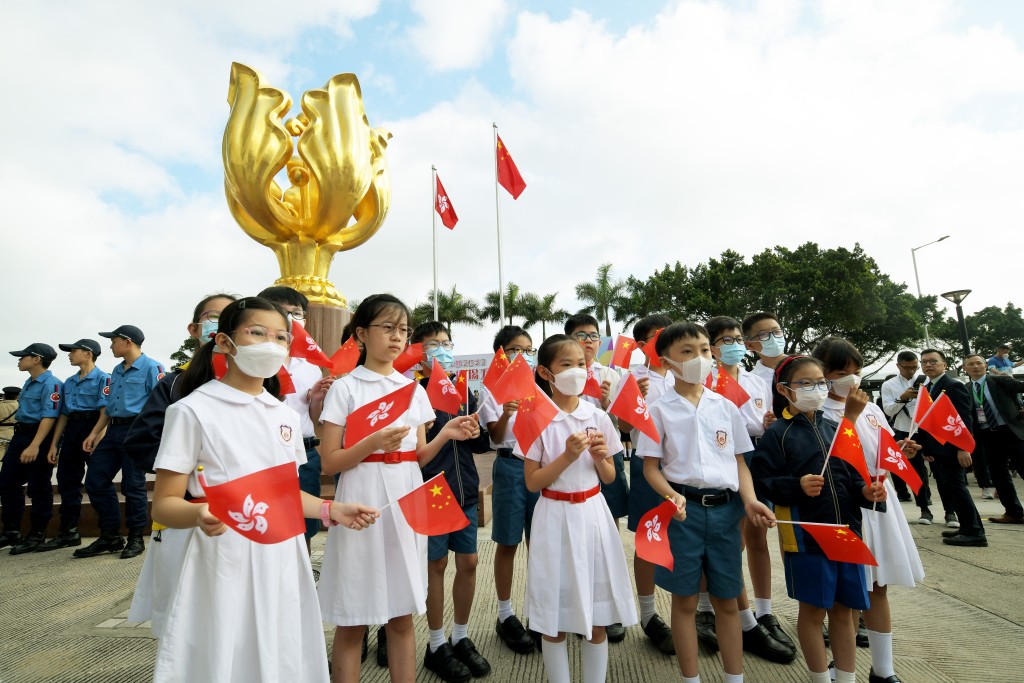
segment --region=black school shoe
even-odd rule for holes
[[[796,657],[796,651],[776,640],[764,626],[759,623],[753,628],[743,632],[743,650],[772,662],[786,664],[792,662]]]
[[[368,636],[369,628],[367,627],[364,631],[364,635],[362,640],[361,649],[361,663],[365,661],[367,657],[368,653]]]
[[[607,638],[610,643],[618,643],[623,641],[625,637],[625,629],[621,623],[615,623],[607,626],[606,631]]]
[[[35,549],[35,552],[44,552],[69,547],[76,547],[82,545],[81,536],[76,526],[63,530],[54,538],[42,544]]]
[[[125,546],[120,555],[120,559],[130,559],[142,554],[145,549],[142,533],[129,533]]]
[[[377,647],[375,657],[377,665],[383,668],[387,668],[388,666],[387,641],[386,630],[385,626],[381,625],[377,627]]]
[[[491,667],[489,663],[478,651],[475,645],[470,638],[465,637],[451,647],[454,654],[468,669],[473,677],[481,677],[486,675],[491,671]]]
[[[32,531],[19,543],[11,548],[10,555],[17,555],[32,552],[45,541],[45,536],[44,532],[38,531]]]
[[[957,534],[951,537],[943,538],[942,542],[948,545],[978,547],[987,547],[988,543],[985,535],[968,536],[970,535]]]
[[[857,647],[867,647],[872,643],[868,638],[868,627],[864,625],[864,617],[861,617],[857,624]]]
[[[511,615],[503,622],[497,619],[495,629],[502,642],[510,649],[519,654],[528,654],[533,652],[535,648],[534,640],[524,627],[516,615]]]
[[[115,533],[104,534],[88,546],[81,548],[73,552],[73,557],[78,558],[88,558],[97,556],[106,553],[112,553],[122,551],[125,547],[125,542],[119,533]]]
[[[887,677],[882,677],[875,674],[872,669],[869,673],[869,683],[902,683],[901,679],[898,678],[895,674],[891,676]]]
[[[667,655],[674,655],[675,652],[671,629],[658,614],[654,614],[643,628],[644,633],[659,651]]]
[[[434,673],[447,683],[466,683],[472,676],[469,668],[456,657],[451,645],[446,642],[435,651],[431,651],[429,644],[427,645],[423,661],[424,667]]]
[[[757,617],[757,621],[771,634],[774,639],[793,651],[797,650],[794,642],[782,628],[778,620],[771,612]]]
[[[718,640],[716,630],[715,613],[707,611],[697,611],[695,618],[696,631],[699,643],[703,644],[713,653],[719,650]]]
[[[22,535],[18,530],[13,532],[5,532],[0,535],[0,549],[9,546],[14,546],[18,544],[22,541]]]

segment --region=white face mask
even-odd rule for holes
[[[828,392],[828,388],[815,388],[814,391],[810,391],[800,390],[792,392],[797,399],[790,401],[796,410],[802,412],[817,412],[822,408],[827,398]]]
[[[240,371],[247,376],[266,379],[275,376],[288,358],[289,349],[273,342],[267,342],[243,346],[235,345],[232,339],[232,343],[235,347],[235,353],[231,356]]]
[[[713,359],[699,356],[684,362],[677,362],[667,358],[661,359],[669,365],[670,370],[675,377],[685,382],[692,384],[702,384],[713,369]]]
[[[554,375],[553,386],[562,394],[568,396],[577,396],[581,394],[587,381],[587,370],[583,368],[571,368]]]
[[[845,397],[860,386],[861,378],[859,374],[850,374],[832,381],[832,392],[838,396]]]

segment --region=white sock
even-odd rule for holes
[[[650,595],[638,595],[638,599],[640,610],[640,622],[642,627],[646,627],[648,622],[656,613],[655,598],[654,593]]]
[[[831,683],[830,675],[828,670],[822,672],[809,672],[809,679],[810,683]]]
[[[596,644],[583,640],[582,647],[583,683],[604,683],[607,677],[608,655],[608,642],[606,638],[603,642]]]
[[[441,629],[429,631],[429,645],[431,652],[436,652],[445,642],[445,629],[443,626]]]
[[[567,645],[566,639],[557,643],[542,639],[542,652],[546,675],[549,683],[570,683],[570,678]]]
[[[884,678],[895,675],[892,656],[892,633],[882,633],[873,631],[869,629],[867,631],[872,662],[872,669],[875,675],[879,677]]]
[[[497,617],[499,622],[504,622],[509,616],[513,616],[515,613],[513,609],[511,599],[507,600],[498,600],[498,610]]]
[[[699,674],[695,677],[689,677],[683,676],[682,679],[683,683],[700,683],[701,680]]]
[[[754,609],[758,617],[768,614],[772,614],[772,602],[771,598],[755,598],[754,601],[755,605]]]
[[[742,630],[745,632],[749,631],[755,628],[758,624],[751,609],[747,608],[739,611]]]
[[[744,677],[742,673],[738,674],[732,674],[724,673],[724,683],[743,683]]]
[[[856,672],[848,672],[840,670],[837,667],[836,672],[836,683],[856,683]]]
[[[453,646],[462,640],[468,637],[468,624],[463,624],[453,623],[453,627],[452,631],[451,640]]]
[[[709,612],[714,613],[714,609],[710,600],[709,592],[700,592],[698,596],[698,602],[697,611],[702,612]]]

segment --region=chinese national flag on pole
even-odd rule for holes
[[[661,332],[660,328],[651,339],[646,344],[639,344],[640,349],[648,359],[649,365],[652,368],[660,368],[661,364],[656,353],[656,343]]]
[[[332,365],[331,374],[336,377],[346,374],[354,370],[358,362],[360,354],[360,350],[354,335],[353,335],[337,350],[331,358]]]
[[[460,412],[461,400],[457,388],[451,381],[438,361],[434,358],[426,393],[431,405],[436,410],[456,415]]]
[[[404,373],[416,365],[423,361],[423,352],[421,343],[409,344],[404,351],[397,357],[393,363],[394,370],[400,373]]]
[[[440,180],[439,176],[435,175],[436,184],[435,193],[435,210],[441,218],[444,226],[453,230],[458,221],[458,218],[446,192]]]
[[[923,483],[920,477],[908,461],[892,435],[886,429],[880,429],[878,461],[880,468],[891,472],[902,479],[916,495]]]
[[[500,378],[509,366],[510,362],[504,350],[500,347],[496,352],[485,374],[483,381],[484,386],[493,394],[494,388]]]
[[[913,424],[920,426],[921,422],[933,403],[929,391],[925,386],[921,386],[919,392],[915,410],[915,414],[913,420]]]
[[[872,482],[867,466],[862,446],[857,435],[854,425],[844,417],[837,428],[829,453],[829,457],[836,457],[852,465],[866,483]]]
[[[289,356],[307,359],[311,363],[320,367],[330,368],[334,365],[331,360],[322,350],[318,344],[302,325],[293,319],[291,333],[293,337]]]
[[[860,537],[846,526],[823,526],[807,524],[801,524],[802,529],[807,533],[812,536],[827,557],[833,561],[874,566],[879,566],[870,550]]]
[[[592,397],[600,401],[603,394],[601,384],[598,380],[592,366],[587,366],[587,377],[582,394],[582,395]]]
[[[629,369],[629,362],[633,352],[636,348],[636,341],[621,334],[617,339],[610,366],[618,368]]]
[[[962,450],[972,453],[977,445],[970,431],[958,413],[949,397],[943,392],[928,411],[919,426],[921,428],[942,444],[951,443]]]
[[[344,439],[344,448],[349,448],[368,436],[392,424],[408,410],[417,386],[416,382],[410,382],[399,389],[369,403],[359,408],[349,415],[346,420]]]
[[[469,405],[468,374],[468,370],[459,370],[456,385],[462,405],[466,406],[467,411]]]
[[[452,533],[468,526],[470,521],[463,512],[444,476],[440,473],[401,498],[397,502],[403,513],[408,524],[416,533],[427,536],[433,536]]]
[[[670,546],[668,532],[669,525],[678,507],[671,501],[667,500],[646,513],[640,518],[635,536],[635,553],[641,558],[651,563],[665,567],[670,571],[674,571],[674,559]]]
[[[742,407],[750,398],[749,394],[745,391],[738,381],[726,372],[722,372],[720,366],[717,373],[710,373],[705,381],[705,386],[719,394],[733,403],[738,408]]]
[[[219,485],[208,485],[202,472],[198,477],[205,493],[210,513],[240,534],[253,541],[264,544],[279,543],[304,533],[305,527],[296,463],[289,462],[234,479]],[[301,439],[301,433],[288,432],[291,439]]]
[[[534,374],[525,359],[525,355],[519,354],[514,359],[491,390],[491,394],[499,405],[509,402],[519,400],[533,393],[535,386]]]
[[[512,430],[521,451],[525,455],[544,430],[558,414],[558,409],[541,389],[535,385],[532,394],[521,399],[514,420]]]
[[[517,199],[526,187],[526,184],[516,166],[499,136],[498,135],[496,151],[497,179],[499,184],[510,193],[513,199]]]
[[[660,444],[660,437],[650,415],[636,378],[629,373],[621,383],[617,396],[610,406],[608,412],[620,418],[656,442]]]

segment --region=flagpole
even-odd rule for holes
[[[433,259],[433,304],[434,322],[438,321],[439,317],[438,292],[437,271],[438,271],[437,258],[437,238],[436,221],[437,213],[436,209],[437,205],[437,191],[436,166],[431,165],[432,179],[432,187],[431,192],[433,200],[433,204],[431,212],[432,219]]]
[[[497,147],[498,141],[497,127],[496,122],[492,122],[493,134],[494,165],[495,179],[496,222],[497,234],[498,268],[498,275],[499,281],[498,296],[499,314],[500,324],[504,325],[505,315],[505,310],[503,297],[504,293],[503,263],[502,250],[502,240],[500,224],[500,201],[498,177],[498,151]]]
[[[786,524],[802,526],[816,526],[838,528],[848,528],[850,525],[844,524],[821,523],[775,519],[776,524]]]

